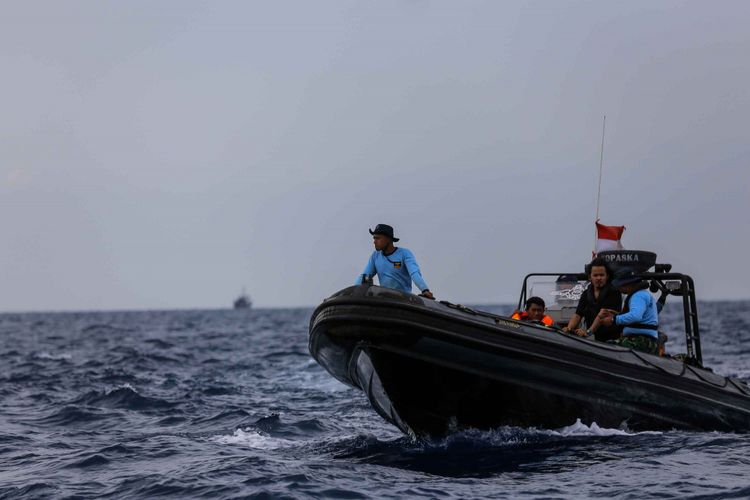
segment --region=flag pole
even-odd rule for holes
[[[600,153],[600,164],[598,186],[597,198],[596,207],[596,214],[595,221],[599,221],[600,196],[601,192],[601,188],[603,165],[604,137],[605,138],[606,115],[604,115],[603,120],[602,133],[602,137]],[[593,252],[595,256],[596,253],[597,228],[595,224],[594,239],[594,247]]]

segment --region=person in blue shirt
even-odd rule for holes
[[[434,299],[433,295],[421,274],[419,266],[412,252],[406,248],[394,246],[394,242],[398,242],[399,238],[394,237],[394,232],[391,226],[384,224],[378,224],[374,230],[368,230],[373,237],[375,250],[370,257],[362,274],[358,276],[355,284],[362,284],[365,280],[369,281],[377,274],[381,286],[396,289],[410,294],[412,292],[412,280],[421,291],[421,295],[430,299]]]
[[[600,320],[604,326],[617,325],[623,327],[622,337],[615,342],[621,346],[656,355],[659,353],[658,340],[658,308],[657,301],[648,289],[648,283],[635,275],[632,269],[624,268],[616,273],[612,285],[622,293],[627,295],[622,313],[604,308],[600,313]]]

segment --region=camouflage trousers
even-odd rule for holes
[[[656,340],[646,335],[625,335],[613,342],[623,347],[655,355],[658,355],[658,344]]]

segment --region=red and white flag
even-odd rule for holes
[[[626,226],[609,226],[600,224],[598,220],[595,222],[597,231],[596,250],[597,253],[605,250],[613,250],[624,249],[620,241]]]

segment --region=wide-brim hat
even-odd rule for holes
[[[627,267],[618,270],[615,274],[612,281],[612,286],[619,287],[634,283],[639,283],[643,279],[635,275],[634,269]]]
[[[370,234],[373,235],[378,234],[383,235],[388,237],[393,240],[391,241],[398,242],[399,238],[394,237],[394,231],[392,226],[385,224],[379,224],[373,229],[369,229]]]

